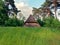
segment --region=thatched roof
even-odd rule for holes
[[[31,27],[40,27],[39,23],[34,19],[33,15],[30,15],[28,19],[26,21],[24,26]]]
[[[25,23],[37,23],[37,22],[33,16],[34,15],[30,15],[28,19],[27,19]]]

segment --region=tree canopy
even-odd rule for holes
[[[8,16],[6,12],[6,8],[4,6],[4,2],[1,0],[0,1],[0,25],[4,25],[5,20],[9,19],[8,18]]]

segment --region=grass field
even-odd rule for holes
[[[45,27],[39,28],[31,28],[25,27],[27,28],[21,27],[0,27],[0,45],[60,45],[60,30],[59,29],[47,28],[48,27],[44,28]]]

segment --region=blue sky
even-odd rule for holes
[[[41,4],[42,4],[46,1],[44,0],[14,0],[18,3],[23,2],[27,4],[32,7],[37,7],[37,8],[41,6]]]
[[[41,5],[42,4],[46,1],[44,0],[31,0],[27,3],[31,6],[34,7],[40,7]]]

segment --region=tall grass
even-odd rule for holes
[[[21,27],[0,27],[0,45],[60,45],[60,30],[59,29],[47,28],[48,27],[44,28],[45,27],[39,28],[35,28]]]

